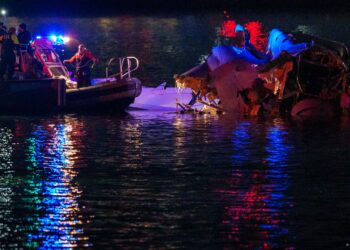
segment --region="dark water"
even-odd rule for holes
[[[30,17],[32,18],[8,18],[8,26],[17,26],[22,22],[26,22],[32,33],[38,35],[61,34],[68,35],[74,39],[68,48],[67,56],[73,53],[79,43],[83,42],[100,58],[100,62],[95,69],[95,75],[104,75],[104,68],[109,58],[117,56],[133,55],[139,58],[141,63],[141,68],[137,75],[145,84],[155,86],[165,81],[172,85],[174,84],[173,77],[175,73],[182,73],[199,63],[201,56],[209,54],[216,38],[217,34],[216,28],[220,27],[223,21],[222,13],[206,14],[198,14],[179,16],[164,13],[164,17],[144,16],[120,16],[109,18],[62,18],[57,17],[47,18]],[[260,20],[267,31],[277,27],[290,31],[299,31],[343,42],[350,46],[350,16],[346,14],[315,14],[295,12],[271,13],[263,13],[247,11],[238,13],[232,12],[232,18],[243,24],[251,21]]]
[[[294,249],[343,249],[350,243],[350,167],[350,138],[349,121],[345,118],[334,123],[316,123],[312,124],[292,123],[279,118],[264,120],[151,113],[131,113],[118,116],[75,116],[71,115],[48,117],[1,117],[0,122],[0,179],[0,241],[2,247],[83,247],[129,249],[141,248],[160,249],[179,248],[202,249],[269,249],[273,248]]]
[[[282,249],[349,249],[350,239],[350,121],[346,118],[326,122],[300,123],[277,118],[264,120],[240,118],[181,115],[134,111],[119,115],[83,116],[72,115],[41,117],[0,116],[0,247],[5,248],[92,247],[96,249]],[[74,33],[79,40],[83,40],[102,58],[127,51],[139,57],[144,65],[139,76],[151,85],[170,79],[173,73],[181,72],[198,62],[199,55],[207,53],[215,37],[214,27],[220,25],[221,17],[215,14],[174,17],[126,17],[82,19],[47,18],[43,19],[25,18],[26,22],[36,31],[56,27],[66,33]],[[301,29],[349,43],[349,16],[338,16],[295,14],[260,14],[247,18],[244,13],[239,16],[242,22],[258,18],[269,27],[276,23],[286,29]],[[15,23],[22,20],[10,17],[9,22]]]

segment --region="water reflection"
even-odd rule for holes
[[[14,232],[16,225],[12,224],[13,219],[11,215],[13,211],[14,202],[13,199],[14,193],[13,189],[14,183],[13,163],[12,159],[13,149],[12,143],[13,135],[11,130],[6,127],[2,127],[4,128],[0,128],[0,242],[6,239],[11,237],[15,232]]]
[[[348,122],[344,120],[342,126],[299,126],[277,119],[273,120],[212,118],[200,116],[153,113],[116,116],[56,116],[41,118],[0,118],[0,248],[19,248],[82,247],[92,245],[95,249],[120,248],[165,249],[178,248],[201,249],[267,249],[320,248],[325,245],[330,249],[348,244],[349,193],[346,189],[349,177],[348,156],[350,136]]]
[[[173,148],[174,154],[174,159],[173,159],[176,166],[185,166],[184,159],[188,153],[185,146],[186,144],[186,138],[185,131],[186,133],[185,127],[186,125],[182,118],[176,117],[174,123],[173,122],[175,138],[174,149]]]
[[[80,211],[78,200],[81,194],[81,190],[79,186],[75,181],[77,173],[74,160],[77,153],[74,142],[71,137],[72,131],[77,128],[71,128],[75,121],[70,122],[66,122],[44,126],[38,125],[27,140],[28,146],[28,164],[27,168],[30,172],[32,177],[28,180],[26,187],[27,199],[25,203],[32,207],[35,212],[29,215],[26,220],[32,224],[31,232],[27,235],[28,239],[26,247],[32,247],[47,248],[87,246],[89,245],[88,237],[84,236],[83,225],[83,218]]]
[[[238,165],[239,166],[246,163],[250,162],[252,155],[251,156],[251,151],[253,148],[254,143],[252,140],[252,135],[249,130],[252,127],[250,122],[246,121],[248,122],[243,122],[239,123],[237,127],[233,132],[232,141],[234,153],[232,156],[233,163]]]
[[[125,147],[122,148],[122,158],[124,163],[127,167],[134,168],[142,167],[143,166],[142,162],[143,158],[143,147],[141,125],[140,123],[130,122],[128,122],[123,125],[124,126],[124,130],[121,136],[121,140],[125,146]]]
[[[289,156],[293,148],[287,142],[288,133],[283,126],[282,122],[278,120],[274,120],[273,124],[265,127],[258,127],[247,120],[239,123],[232,136],[232,142],[234,149],[232,157],[234,168],[230,177],[226,179],[227,188],[218,190],[226,204],[225,209],[225,215],[222,222],[226,229],[224,233],[228,241],[236,243],[238,248],[253,249],[292,248],[293,246],[286,221],[291,204],[290,199],[284,195],[288,189],[290,178],[286,169]],[[264,152],[258,150],[263,148]],[[260,137],[255,135],[260,134]]]

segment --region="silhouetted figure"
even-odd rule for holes
[[[7,32],[7,31],[6,27],[5,27],[3,22],[0,22],[0,36],[2,36],[6,34]]]
[[[7,33],[1,36],[0,37],[0,41],[2,44],[1,58],[0,67],[0,79],[2,80],[5,73],[7,72],[7,77],[10,81],[13,77],[14,70],[16,59],[15,50],[16,50],[18,54],[19,48],[19,43],[18,39],[16,35],[16,29],[12,27],[11,27]]]
[[[25,45],[29,45],[29,44],[32,39],[31,33],[27,30],[27,28],[26,24],[23,23],[19,25],[18,32],[17,36],[18,36],[19,43]]]

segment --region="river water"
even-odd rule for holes
[[[115,17],[77,18],[51,17],[41,18],[37,17],[27,18],[8,18],[8,26],[17,26],[22,22],[26,22],[30,31],[35,35],[45,35],[58,34],[70,36],[72,40],[66,50],[66,56],[72,55],[76,50],[78,44],[83,43],[100,58],[100,63],[96,65],[95,76],[104,76],[105,66],[109,58],[118,56],[132,55],[140,59],[141,67],[137,75],[146,85],[155,86],[165,81],[170,85],[174,85],[173,75],[182,73],[199,63],[202,57],[209,54],[217,36],[217,29],[223,23],[223,16],[219,13],[210,14],[209,13],[196,14],[179,16],[172,14],[160,17],[139,15],[133,16],[124,15]],[[349,24],[350,18],[347,14],[316,14],[291,12],[287,13],[270,13],[244,12],[231,15],[237,22],[244,24],[250,21],[260,21],[268,32],[273,28],[278,27],[287,31],[299,31],[342,42],[350,46],[350,28]]]
[[[301,122],[280,118],[259,119],[223,116],[185,115],[157,112],[128,111],[122,114],[106,115],[0,116],[0,246],[4,248],[91,247],[97,249],[340,249],[348,249],[350,245],[350,153],[350,120],[345,117],[330,121]],[[126,53],[140,57],[142,68],[138,75],[147,85],[155,85],[163,81],[171,83],[172,73],[180,73],[199,62],[199,56],[208,53],[215,38],[215,27],[220,25],[222,16],[215,14],[198,14],[182,16],[157,17],[147,16],[121,16],[109,18],[8,18],[9,22],[14,25],[22,21],[27,22],[32,31],[37,34],[54,30],[75,35],[76,40],[83,41],[102,59],[115,54]],[[289,30],[297,29],[349,43],[349,16],[291,13],[274,14],[242,13],[236,17],[243,22],[259,19],[268,27],[276,25]]]

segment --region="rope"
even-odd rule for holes
[[[94,60],[89,59],[91,60],[89,60],[83,65],[79,67],[76,67],[76,70],[80,70],[88,66],[89,64],[89,63],[93,62],[93,63],[90,67],[92,70],[95,64],[93,61]]]

